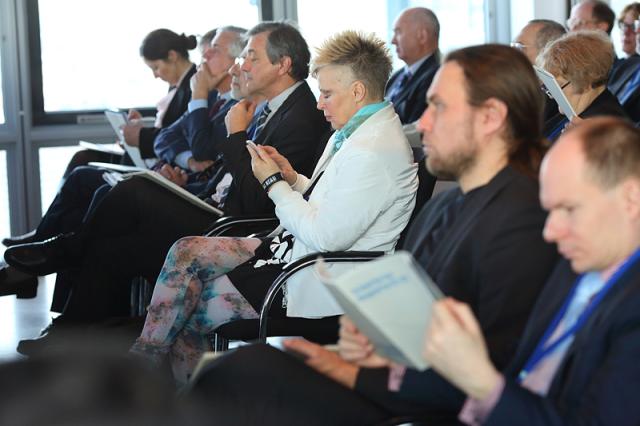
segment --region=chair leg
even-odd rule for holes
[[[229,341],[225,338],[216,333],[215,333],[211,336],[211,340],[213,351],[216,352],[220,352],[228,350],[229,345]]]

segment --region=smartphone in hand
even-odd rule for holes
[[[251,140],[247,140],[246,143],[247,146],[250,146],[255,152],[257,149],[257,145]]]

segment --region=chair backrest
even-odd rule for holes
[[[416,195],[416,203],[408,223],[402,232],[396,247],[401,247],[407,232],[416,215],[420,212],[425,203],[430,200],[433,194],[437,179],[427,170],[424,159],[425,159],[425,154],[422,147],[412,147],[412,151],[414,156],[414,160],[418,165],[418,170],[417,174],[419,183]]]

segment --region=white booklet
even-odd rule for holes
[[[89,165],[113,170],[113,172],[105,172],[103,178],[109,185],[114,186],[120,181],[130,178],[134,176],[139,176],[150,180],[170,190],[187,201],[203,209],[213,213],[221,217],[225,212],[207,203],[183,188],[167,179],[158,173],[150,170],[132,166],[126,166],[117,164],[94,162],[90,162]]]
[[[128,122],[126,113],[121,111],[106,110],[104,113],[107,119],[111,125],[119,140],[122,146],[136,166],[142,168],[148,168],[146,163],[142,158],[138,147],[128,145],[125,141],[120,127],[124,126]]]
[[[394,254],[364,263],[341,275],[334,278],[329,275],[325,263],[321,260],[316,265],[316,272],[348,316],[358,328],[373,343],[377,353],[398,363],[420,370],[425,370],[428,366],[422,355],[425,335],[433,303],[443,297],[442,292],[431,279],[414,260],[411,254],[405,251],[399,251]]]
[[[577,115],[565,95],[562,89],[553,75],[545,70],[534,65],[534,69],[537,75],[557,103],[562,113],[570,120]]]
[[[119,143],[105,144],[89,142],[90,141],[79,140],[79,146],[88,149],[95,151],[102,152],[113,155],[118,155],[120,156],[124,154],[125,150],[121,147]]]

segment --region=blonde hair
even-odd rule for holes
[[[561,76],[569,81],[578,93],[582,93],[588,89],[606,85],[609,73],[614,61],[614,48],[609,38],[602,31],[578,31],[567,34],[552,42],[542,51],[537,60],[538,65],[557,77]]]
[[[315,76],[320,68],[330,65],[341,65],[349,67],[355,78],[364,84],[372,100],[381,100],[384,95],[385,86],[389,78],[392,68],[391,60],[388,49],[384,41],[371,34],[366,34],[356,31],[348,30],[337,34],[324,41],[322,45],[316,49],[316,54],[312,67],[312,74]]]

